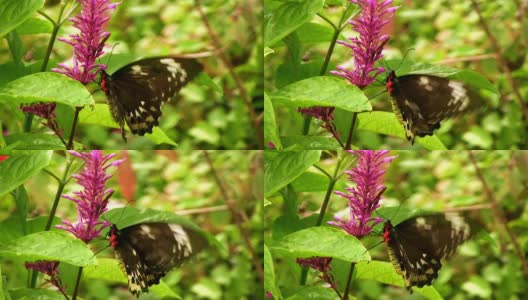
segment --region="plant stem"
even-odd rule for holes
[[[349,298],[349,289],[352,278],[353,272],[355,267],[355,263],[353,261],[350,266],[350,268],[345,285],[345,289],[343,295],[343,300],[348,300]]]
[[[79,267],[79,268],[76,280],[74,291],[72,296],[72,300],[76,300],[78,292],[80,281],[82,275],[83,267]]]
[[[244,225],[244,221],[247,220],[247,216],[235,206],[233,199],[229,195],[226,189],[224,184],[220,178],[209,155],[208,151],[203,151],[204,156],[221,194],[236,225],[238,227],[243,240],[248,250],[251,255],[253,264],[261,282],[263,284],[265,279],[263,267],[261,261],[254,248],[251,242],[249,234]]]
[[[354,129],[356,125],[357,117],[358,113],[356,112],[354,112],[350,127],[349,132],[347,139],[345,150],[349,150],[351,149],[351,145],[353,133]]]
[[[72,124],[72,128],[70,134],[70,136],[68,141],[67,148],[68,150],[72,150],[73,148],[73,140],[75,133],[76,126],[78,121],[78,118],[79,114],[83,107],[76,107],[75,110],[74,119]]]
[[[44,56],[42,65],[40,71],[45,72],[47,68],[50,56],[59,30],[61,25],[61,18],[68,1],[65,1],[61,7],[58,18],[58,22],[54,22],[49,16],[42,12],[38,12],[42,15],[48,19],[53,25],[53,27],[50,40],[49,41],[45,56]],[[23,127],[24,132],[30,132],[32,126],[33,114],[29,113],[26,113],[24,123],[24,129]]]
[[[341,156],[338,160],[335,168],[333,176],[331,176],[326,172],[322,172],[327,175],[329,179],[329,183],[318,218],[315,226],[319,226],[321,225],[331,196],[335,185],[339,177],[338,173],[340,169],[340,166],[345,156]],[[303,268],[301,272],[300,281],[300,285],[305,285],[307,278],[308,268]]]

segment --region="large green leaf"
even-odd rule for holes
[[[95,263],[95,257],[86,244],[82,241],[72,237],[63,232],[51,231],[44,231],[28,235],[22,237],[8,242],[4,244],[0,245],[0,256],[18,260],[29,261],[58,261],[67,263],[76,266],[86,266]]]
[[[265,152],[264,170],[265,174],[264,181],[265,197],[268,197],[281,189],[303,173],[308,168],[320,160],[321,151],[315,150],[310,151],[287,151],[283,152],[269,151]]]
[[[292,295],[288,294],[287,300],[322,300],[320,299],[329,300],[340,300],[341,298],[337,295],[335,291],[327,287],[321,286],[287,286],[283,288],[287,291],[293,291]],[[348,299],[351,300],[355,300],[355,297],[349,296]]]
[[[282,149],[281,141],[280,140],[276,123],[274,107],[270,99],[266,92],[264,95],[264,127],[265,143],[273,143],[276,149],[278,150]]]
[[[270,47],[274,45],[277,42],[281,40],[303,24],[311,20],[315,14],[322,10],[324,4],[324,0],[309,0],[311,1],[286,2],[281,5],[270,10],[266,11],[264,18],[264,32],[265,46]]]
[[[19,152],[13,151],[6,160],[0,162],[0,196],[13,190],[44,168],[48,165],[51,159],[52,151]]]
[[[16,134],[11,134],[5,137],[5,140],[8,145],[14,145],[13,149],[28,150],[26,149],[35,150],[64,150],[66,147],[62,141],[56,135],[41,133],[14,133]]]
[[[266,292],[271,292],[275,299],[282,299],[280,291],[276,284],[276,280],[274,268],[272,255],[267,246],[264,244],[264,270],[265,274],[264,279],[264,288]]]
[[[79,122],[83,124],[89,124],[98,125],[102,126],[116,129],[120,128],[111,115],[109,105],[99,103],[92,106],[86,107],[80,112],[79,117]],[[167,135],[163,130],[156,126],[155,126],[151,134],[144,135],[153,142],[157,144],[167,144],[177,146],[177,143],[169,137]],[[128,130],[128,135],[131,132]],[[127,125],[124,127],[128,129]]]
[[[51,290],[47,288],[19,288],[17,289],[10,289],[9,292],[11,299],[29,299],[50,300],[64,300],[65,296],[58,291]]]
[[[5,35],[27,19],[35,12],[39,9],[43,7],[45,0],[2,0],[0,3],[0,38],[4,37]]]
[[[360,89],[344,80],[335,77],[327,76],[318,76],[296,82],[271,93],[270,96],[274,103],[297,107],[310,107],[314,106],[337,107],[348,111],[355,112],[369,111],[372,109],[369,101]]]
[[[371,261],[369,263],[361,262],[356,264],[354,272],[354,280],[359,279],[374,280],[386,284],[397,286],[404,287],[403,277],[396,272],[391,262]],[[428,299],[435,300],[443,299],[436,289],[431,286],[426,286],[422,288],[413,287],[412,290],[422,295]]]
[[[334,138],[330,136],[312,136],[297,135],[293,136],[285,136],[281,137],[281,141],[285,148],[299,150],[335,150],[342,149],[341,145]]]
[[[405,133],[401,124],[394,113],[390,112],[375,111],[371,112],[358,114],[358,129],[371,131],[386,135],[393,136],[403,139],[405,139]],[[446,150],[445,146],[437,137],[433,135],[434,136],[418,137],[415,140],[416,143],[421,145],[425,148],[431,150]]]
[[[92,105],[94,101],[87,89],[79,82],[61,74],[50,72],[41,72],[25,76],[8,83],[0,89],[0,103],[27,104],[38,102],[58,102],[75,107],[77,106]]]
[[[338,258],[350,262],[357,262],[366,260],[370,260],[370,256],[367,250],[357,238],[346,233],[343,230],[327,226],[320,226],[318,227],[313,227],[298,231],[284,236],[270,245],[270,250],[274,253],[278,253],[286,256],[299,258],[316,257],[329,257]]]

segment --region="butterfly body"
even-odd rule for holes
[[[442,265],[441,260],[446,259],[453,255],[457,247],[472,236],[476,227],[467,222],[461,215],[453,213],[447,213],[445,214],[436,214],[418,217],[407,220],[395,226],[392,225],[390,221],[385,222],[384,226],[383,235],[384,240],[388,247],[390,259],[398,274],[402,275],[406,287],[410,290],[413,286],[422,287],[426,285],[430,285],[434,279],[438,277],[438,273]]]
[[[103,70],[101,74],[101,87],[107,96],[112,115],[121,128],[123,139],[127,140],[123,126],[126,122],[133,134],[143,135],[152,132],[153,127],[158,125],[161,114],[161,107],[162,103],[169,101],[180,89],[196,76],[204,68],[194,59],[168,56],[148,58],[133,62],[119,69],[111,75]]]
[[[432,135],[434,131],[440,127],[440,123],[445,119],[452,117],[463,112],[477,108],[481,102],[481,97],[465,84],[459,81],[431,75],[406,75],[397,77],[392,70],[387,77],[386,82],[387,89],[392,99],[393,108],[404,127],[406,138],[413,144],[415,136],[423,137],[428,135]]]
[[[152,285],[158,284],[163,276],[172,269],[180,265],[202,249],[207,245],[206,239],[201,235],[193,231],[176,224],[160,223],[142,223],[119,229],[113,224],[110,230],[109,237],[110,245],[114,248],[115,254],[120,266],[128,278],[129,288],[130,292],[137,296],[142,292],[148,292],[148,288]]]

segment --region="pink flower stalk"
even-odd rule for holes
[[[42,273],[48,276],[48,278],[46,278],[46,282],[50,283],[63,293],[65,293],[65,289],[59,277],[59,269],[58,271],[59,261],[38,261],[36,262],[26,262],[25,265],[26,269],[30,270],[34,270]]]
[[[332,257],[311,257],[306,259],[302,258],[297,258],[296,261],[299,265],[311,268],[316,270],[322,273],[322,276],[319,276],[322,280],[326,282],[335,290],[337,290],[337,287],[334,281],[334,279],[331,273],[331,265]]]
[[[384,0],[380,2],[377,0],[349,0],[360,6],[362,10],[359,17],[348,22],[359,33],[359,37],[349,38],[350,43],[341,40],[337,42],[351,49],[355,67],[354,70],[348,70],[342,66],[338,66],[336,71],[331,71],[332,74],[340,76],[362,89],[372,83],[377,75],[386,71],[381,67],[374,67],[375,63],[383,57],[382,52],[384,45],[389,41],[389,36],[381,33],[382,27],[389,22],[398,6],[392,6],[393,0]]]
[[[313,106],[315,107],[302,108],[298,108],[298,112],[311,116],[322,121],[324,123],[320,126],[322,127],[333,135],[338,141],[339,135],[333,122],[334,118],[333,111],[334,113],[335,108],[333,107]]]
[[[382,222],[382,218],[371,217],[372,213],[381,205],[379,203],[386,187],[383,183],[383,176],[386,172],[386,165],[396,158],[396,156],[385,156],[390,151],[386,150],[374,151],[376,150],[359,150],[357,151],[349,150],[349,152],[355,155],[358,159],[356,166],[345,173],[349,175],[349,179],[355,182],[357,186],[350,188],[346,188],[347,194],[336,190],[336,194],[348,199],[350,214],[350,220],[344,220],[334,215],[334,221],[328,222],[328,224],[342,228],[348,233],[359,238],[363,237],[371,232],[374,225]]]
[[[99,150],[94,150],[90,152],[79,153],[75,151],[69,151],[69,153],[84,160],[86,164],[83,171],[78,174],[71,176],[76,179],[77,183],[83,187],[83,191],[73,192],[74,196],[66,195],[62,195],[62,197],[77,203],[78,219],[76,224],[63,220],[63,225],[58,225],[55,227],[71,232],[78,238],[87,243],[100,235],[101,230],[110,225],[107,221],[99,221],[100,216],[107,210],[108,201],[114,191],[113,189],[106,189],[105,184],[112,176],[112,174],[107,174],[107,169],[112,166],[116,167],[121,164],[124,160],[118,160],[109,162],[116,154],[103,155],[103,152]]]
[[[56,121],[56,116],[55,111],[56,103],[39,103],[26,106],[22,106],[20,107],[23,112],[30,113],[42,118],[46,120],[46,124],[45,122],[44,125],[51,129],[57,136],[62,137],[62,132],[58,125]]]
[[[110,0],[77,0],[83,6],[80,14],[70,20],[74,23],[74,27],[80,30],[80,33],[70,35],[70,39],[62,38],[58,39],[73,46],[73,66],[69,67],[64,64],[59,64],[59,68],[53,69],[53,71],[64,74],[84,84],[86,84],[95,79],[98,73],[105,69],[107,65],[101,64],[96,64],[96,59],[104,53],[104,45],[110,34],[102,29],[110,18],[108,15],[110,11],[116,8],[120,3],[110,3]]]

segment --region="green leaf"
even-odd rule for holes
[[[76,266],[86,266],[95,263],[95,257],[86,244],[80,240],[72,237],[63,232],[49,231],[42,231],[19,238],[0,245],[0,256],[18,260],[29,261],[58,261],[67,263]]]
[[[190,130],[189,129],[189,134],[197,141],[202,141],[214,145],[218,144],[220,140],[220,135],[217,128],[210,124],[206,122],[200,121]]]
[[[83,124],[87,124],[98,125],[118,129],[120,128],[113,118],[110,112],[109,106],[106,104],[96,104],[90,107],[86,107],[79,113],[79,122]],[[177,146],[176,142],[167,136],[165,132],[157,126],[154,126],[152,134],[144,134],[148,139],[157,144],[167,144]],[[131,133],[127,125],[125,125],[128,134],[132,134]]]
[[[396,272],[392,263],[379,261],[372,261],[368,262],[359,262],[355,267],[354,275],[354,279],[359,279],[374,280],[383,283],[400,287],[404,287],[404,282],[402,276],[397,273]],[[412,290],[422,295],[428,299],[443,299],[436,289],[430,286],[426,286],[422,288],[414,287],[413,286]]]
[[[485,299],[490,298],[493,292],[489,282],[486,281],[486,280],[479,276],[471,276],[470,280],[468,281],[463,283],[462,287],[469,295],[480,298]]]
[[[287,136],[281,137],[281,139],[285,148],[290,148],[295,147],[295,150],[338,150],[342,149],[341,145],[332,137],[328,136],[306,136],[301,135],[297,136]]]
[[[268,248],[266,244],[264,246],[264,270],[265,274],[264,279],[264,290],[273,294],[275,299],[283,299],[279,289],[276,284],[276,281],[274,268],[272,255]]]
[[[40,18],[35,17],[31,17],[25,21],[19,26],[17,27],[16,32],[20,35],[40,34],[43,33],[51,33],[53,29],[53,28],[52,24],[48,21]]]
[[[29,299],[50,300],[65,300],[64,296],[60,292],[51,290],[47,288],[19,288],[17,289],[10,289],[9,292],[11,299]]]
[[[265,47],[264,52],[264,57],[265,57],[270,54],[274,53],[274,50],[268,47]]]
[[[14,217],[10,217],[1,221],[0,224],[0,244],[6,243],[9,241],[17,239],[22,237],[27,234],[39,232],[44,231],[46,225],[48,221],[48,216],[43,216],[28,220],[27,219],[25,229],[20,225],[20,221]],[[61,223],[60,219],[55,216],[51,223],[52,225],[51,230],[60,230],[53,227],[53,226]]]
[[[324,0],[309,0],[311,1],[287,2],[265,13],[264,20],[264,34],[265,46],[270,47],[294,31],[300,26],[313,18],[315,14],[322,10],[324,4]]]
[[[329,288],[321,286],[300,286],[296,287],[285,287],[290,288],[296,292],[287,298],[287,300],[322,300],[320,299],[329,300],[340,300],[340,299],[336,292]],[[349,296],[348,300],[353,300],[357,298]]]
[[[66,147],[62,141],[55,135],[39,133],[15,133],[5,137],[5,140],[8,145],[14,145],[14,149],[18,149],[22,150],[26,149],[37,150],[64,150]]]
[[[13,190],[37,173],[48,165],[51,159],[52,153],[51,151],[44,151],[32,152],[29,154],[14,151],[10,154],[8,159],[0,163],[0,182],[2,183],[0,186],[0,196],[5,194]]]
[[[285,256],[300,258],[315,257],[329,257],[338,258],[350,262],[357,262],[365,260],[370,260],[370,256],[367,250],[357,238],[346,233],[339,229],[326,226],[319,226],[301,230],[285,236],[278,240],[274,241],[270,248],[273,253],[279,253]]]
[[[75,107],[78,106],[91,105],[95,102],[92,97],[85,87],[81,83],[61,74],[50,72],[42,72],[28,75],[10,82],[0,89],[0,103],[25,104],[29,104],[37,102],[58,102]]]
[[[318,76],[296,82],[271,93],[270,96],[275,103],[296,107],[310,107],[314,106],[337,107],[349,111],[356,112],[369,111],[372,109],[369,101],[360,89],[355,86],[348,83],[344,80],[338,78],[327,76]]]
[[[282,149],[281,141],[279,137],[278,132],[273,104],[268,96],[266,92],[264,94],[264,134],[265,138],[264,139],[266,143],[272,142],[275,145],[275,149],[279,150]]]
[[[300,176],[293,181],[292,184],[293,188],[297,193],[302,192],[325,192],[328,188],[329,182],[330,184],[330,179],[326,176],[320,173],[306,172]],[[342,181],[338,181],[334,187],[334,190],[342,190],[345,186]]]
[[[44,0],[4,0],[0,2],[0,20],[2,20],[0,23],[0,38],[5,36],[5,35],[27,19],[35,12],[44,6]]]
[[[197,77],[193,79],[193,83],[194,82],[202,86],[208,87],[216,93],[219,98],[222,98],[224,95],[223,90],[218,84],[213,81],[211,77],[202,71],[201,73],[199,73]]]
[[[128,282],[127,278],[119,266],[117,259],[107,258],[97,258],[97,264],[91,265],[83,269],[83,278],[88,279],[98,279],[103,280],[114,283],[120,283],[127,284]]]
[[[358,114],[358,129],[371,131],[386,135],[393,136],[406,140],[405,133],[401,124],[394,113],[390,112],[375,111],[371,112]],[[437,137],[433,135],[434,136],[418,137],[415,140],[416,143],[421,145],[425,148],[431,150],[446,150],[445,146]]]
[[[463,139],[471,145],[482,149],[489,149],[492,147],[493,143],[493,138],[491,134],[484,129],[480,127],[473,126],[470,131],[469,131],[465,133],[464,132]]]
[[[178,144],[167,135],[162,129],[157,126],[155,126],[152,131],[152,134],[145,134],[145,138],[146,137],[153,142],[159,145],[164,144],[172,145],[174,146],[178,146]]]
[[[269,151],[265,152],[264,170],[265,174],[264,182],[265,192],[265,197],[268,197],[278,191],[299,176],[308,168],[320,160],[321,151],[312,150],[314,151],[293,151],[283,152]]]

